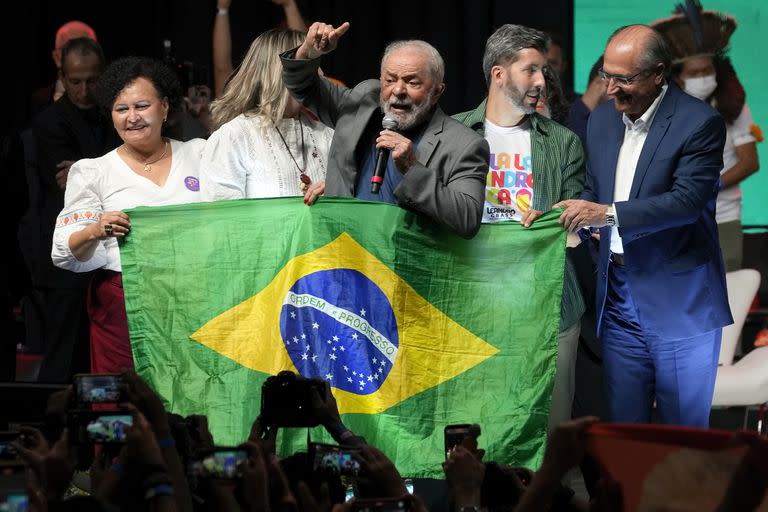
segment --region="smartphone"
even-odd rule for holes
[[[30,510],[29,499],[23,487],[16,489],[16,488],[0,491],[0,512],[26,512]]]
[[[323,402],[326,397],[326,383],[318,379],[307,379],[299,376],[289,371],[284,371],[275,376],[271,376],[267,378],[262,387],[260,417],[262,422],[267,425],[275,425],[279,427],[314,427],[320,424],[319,419],[314,415],[311,401],[313,390],[317,392]]]
[[[74,384],[76,399],[78,403],[82,404],[105,403],[119,403],[124,401],[124,387],[121,374],[79,374],[74,376]]]
[[[412,500],[410,496],[405,497],[384,499],[373,499],[355,500],[350,503],[352,512],[407,512],[412,510]]]
[[[131,415],[120,411],[109,412],[105,411],[78,410],[69,412],[69,428],[75,444],[120,444],[126,442],[128,430],[133,424],[133,419]]]
[[[18,453],[13,443],[23,444],[23,433],[16,431],[5,431],[0,433],[0,467],[24,466],[23,460],[19,457]],[[2,512],[2,508],[0,508],[0,512]]]
[[[480,427],[476,424],[454,424],[445,426],[444,431],[444,444],[446,459],[454,447],[462,442],[468,435],[477,438],[480,434]]]
[[[211,478],[234,479],[242,476],[242,465],[247,459],[247,453],[242,449],[231,447],[218,447],[197,460],[192,461],[189,466],[189,473],[200,478]]]
[[[355,477],[360,474],[361,466],[354,456],[360,450],[352,448],[347,448],[336,445],[319,443],[310,443],[308,451],[312,466],[312,471],[315,473],[339,476]]]

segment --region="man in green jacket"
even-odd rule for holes
[[[578,198],[585,181],[584,155],[581,143],[575,134],[564,127],[536,113],[536,104],[544,89],[543,71],[547,64],[548,37],[543,33],[524,26],[508,24],[498,29],[487,41],[482,68],[489,87],[487,97],[475,110],[452,116],[486,138],[490,146],[489,172],[487,176],[483,223],[518,221],[528,228],[544,212],[550,210],[553,204],[566,199]],[[556,374],[549,424],[550,430],[558,423],[570,418],[574,393],[575,363],[580,327],[580,319],[585,307],[571,260],[566,256]]]

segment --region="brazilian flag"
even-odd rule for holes
[[[541,460],[554,375],[564,267],[565,235],[554,212],[539,218],[529,230],[516,223],[484,225],[476,237],[468,241],[438,228],[420,216],[392,205],[326,197],[310,208],[297,198],[217,202],[130,210],[132,230],[121,249],[126,306],[136,369],[161,395],[173,413],[207,415],[216,443],[226,446],[243,442],[259,409],[261,385],[267,377],[285,369],[329,381],[346,425],[392,458],[405,476],[441,477],[444,426],[457,423],[480,423],[487,459],[536,468]],[[279,439],[284,453],[306,444],[306,431],[286,428]],[[312,437],[324,438],[317,428]]]

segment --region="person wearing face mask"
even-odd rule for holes
[[[731,36],[737,26],[734,18],[715,11],[702,10],[700,3],[689,1],[685,6],[681,6],[676,14],[653,24],[668,40],[673,53],[671,76],[688,94],[711,104],[722,116],[726,122],[726,139],[723,156],[723,166],[716,206],[716,218],[721,249],[727,273],[742,268],[743,236],[741,222],[741,196],[740,183],[759,169],[759,164],[751,114],[745,102],[745,93],[728,58],[724,54]]]
[[[95,373],[114,373],[133,366],[122,285],[118,239],[129,235],[131,227],[130,219],[124,210],[138,206],[154,206],[198,202],[200,189],[198,168],[205,141],[199,138],[181,142],[163,137],[163,131],[170,111],[181,104],[181,87],[174,72],[162,63],[147,58],[127,57],[112,63],[97,82],[96,97],[99,104],[110,116],[122,144],[102,157],[78,160],[71,166],[67,180],[63,208],[57,219],[53,237],[52,258],[56,266],[78,273],[97,270],[90,285],[87,303],[91,340],[91,371]]]

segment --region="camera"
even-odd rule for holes
[[[355,500],[350,503],[352,512],[407,512],[412,510],[412,499],[409,495],[401,498]]]
[[[444,427],[444,443],[446,458],[449,456],[451,451],[467,437],[471,437],[476,438],[480,436],[480,426],[476,424],[453,424]]]
[[[326,384],[320,379],[306,379],[289,371],[284,371],[275,376],[268,377],[262,386],[260,418],[264,425],[275,425],[279,427],[314,427],[320,424],[319,420],[314,416],[312,405],[312,390],[316,390],[321,400],[326,401]]]
[[[119,411],[105,411],[75,410],[69,412],[68,423],[72,444],[120,444],[126,442],[128,430],[133,424],[133,416]]]
[[[242,465],[247,459],[247,453],[242,449],[231,447],[218,447],[200,458],[191,462],[188,468],[190,474],[199,478],[211,478],[232,479],[239,478],[242,474]]]
[[[360,450],[342,447],[337,445],[317,443],[310,443],[308,451],[309,460],[311,460],[312,472],[325,475],[355,477],[359,475],[361,468],[359,462],[354,458],[354,454]]]
[[[118,403],[124,400],[124,386],[121,375],[117,374],[79,374],[74,376],[74,385],[76,401],[81,404],[108,403]]]

